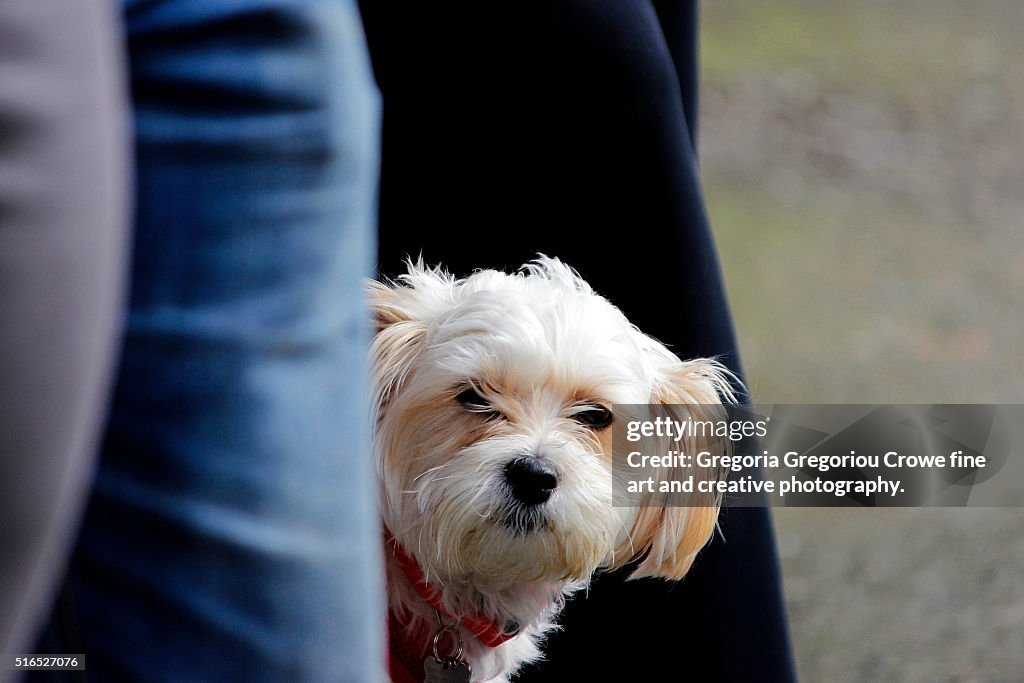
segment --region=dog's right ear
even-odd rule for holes
[[[375,410],[378,415],[396,392],[408,380],[426,334],[427,326],[424,321],[417,318],[410,305],[413,290],[409,287],[372,281],[367,286],[370,309],[374,317],[375,331],[371,347],[375,396]]]
[[[366,286],[366,291],[369,301],[370,310],[373,315],[377,333],[395,323],[409,321],[414,317],[408,306],[410,302],[403,295],[403,286],[396,284],[387,284],[379,281],[369,280]]]

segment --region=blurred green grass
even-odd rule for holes
[[[997,0],[872,2],[777,0],[759,3],[718,0],[703,4],[701,151],[702,178],[753,396],[761,402],[825,403],[886,402],[1024,402],[1024,4]],[[1024,681],[1024,533],[1024,510],[804,510],[776,510],[780,547],[799,668],[805,681]]]
[[[762,400],[803,402],[826,401],[956,402],[1019,401],[1024,397],[1024,344],[1020,343],[1024,301],[1024,42],[1013,28],[1024,28],[1024,3],[818,3],[787,1],[760,3],[708,2],[703,23],[704,84],[701,155],[705,188],[754,389]]]
[[[1024,20],[1024,4],[999,0],[954,1],[944,0],[867,1],[854,3],[836,1],[778,0],[756,3],[733,0],[719,0],[702,5],[704,23],[702,38],[703,77],[706,83],[733,83],[757,71],[801,69],[830,82],[834,89],[929,98],[948,94],[963,79],[986,74],[1024,55],[1020,33]]]

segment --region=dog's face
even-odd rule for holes
[[[618,566],[647,551],[636,575],[681,576],[713,530],[716,508],[613,508],[611,465],[612,404],[710,404],[730,392],[721,368],[710,361],[681,362],[662,345],[641,333],[562,262],[544,257],[515,275],[484,270],[461,281],[417,264],[396,285],[372,284],[370,301],[379,324],[373,347],[377,406],[377,460],[382,486],[382,511],[387,528],[416,559],[428,578],[499,588],[523,583],[584,580],[601,566]]]

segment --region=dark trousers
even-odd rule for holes
[[[362,8],[375,70],[384,98],[383,168],[380,202],[380,269],[385,275],[401,271],[401,259],[422,253],[428,263],[441,263],[459,275],[481,267],[516,267],[541,252],[566,260],[646,332],[669,344],[680,357],[717,356],[739,372],[737,348],[715,249],[702,200],[695,150],[697,99],[697,14],[695,2],[646,2],[617,0],[551,0],[543,2],[432,4],[408,4],[399,9],[365,1]],[[681,584],[651,581],[625,582],[622,573],[599,576],[587,596],[572,600],[561,620],[566,629],[549,639],[546,662],[531,668],[519,681],[611,680],[611,665],[626,666],[636,681],[789,681],[795,679],[770,518],[766,509],[723,510],[721,530]]]

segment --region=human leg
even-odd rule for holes
[[[369,329],[361,295],[374,247],[371,205],[376,177],[377,107],[354,3],[326,0],[171,1],[126,3],[137,154],[137,202],[130,311],[124,349],[97,481],[73,564],[72,583],[92,675],[101,680],[376,680],[383,668],[383,602],[370,453],[365,358]]]

